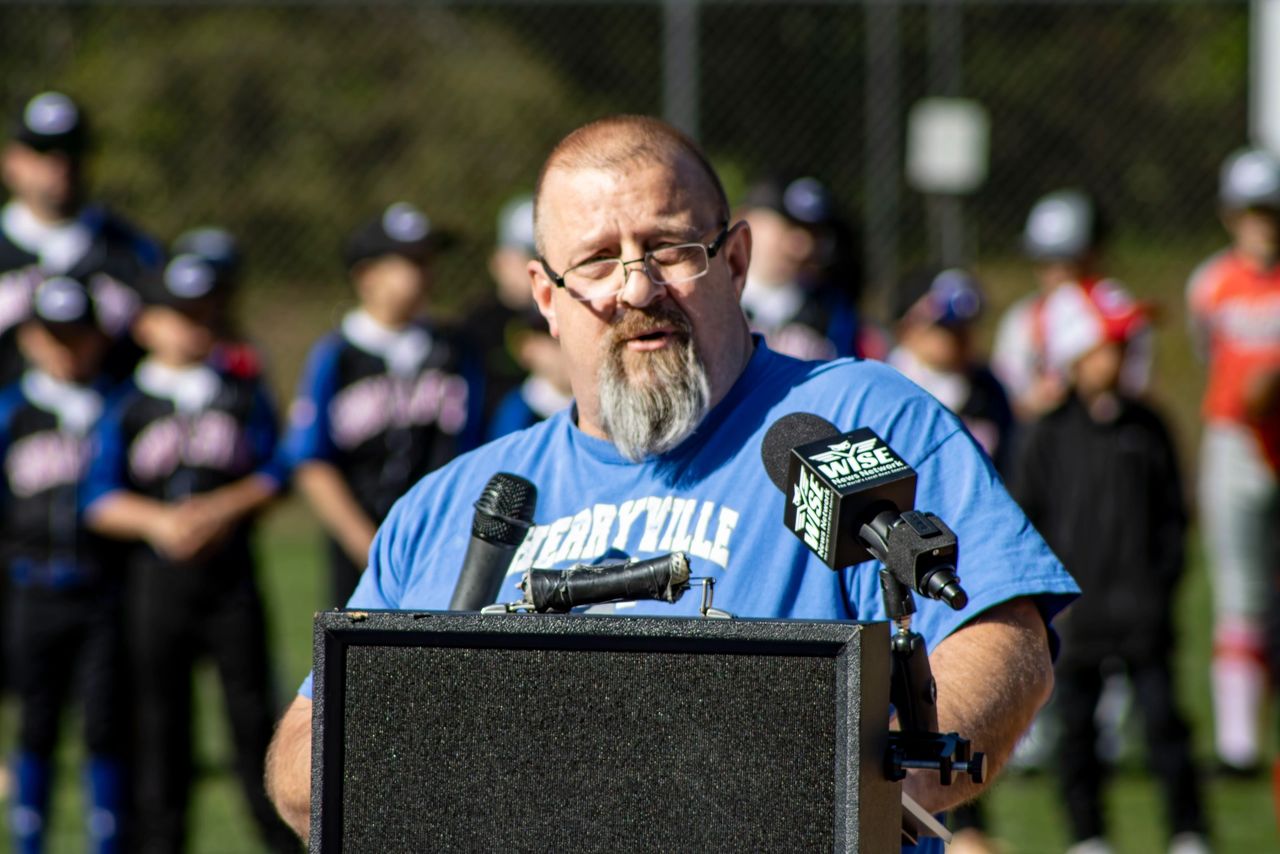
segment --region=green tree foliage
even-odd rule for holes
[[[0,58],[0,74],[23,85],[9,100],[44,87],[63,87],[88,105],[99,142],[93,166],[95,191],[165,239],[192,225],[212,220],[226,225],[245,240],[256,278],[295,288],[341,281],[340,244],[352,226],[398,198],[419,202],[435,221],[461,231],[468,240],[461,251],[442,263],[441,280],[456,283],[438,294],[447,303],[482,285],[480,260],[492,239],[494,214],[509,194],[531,188],[542,157],[559,135],[592,113],[593,100],[531,51],[506,22],[444,7],[356,6],[251,8],[94,7],[65,9],[7,8],[0,13],[5,32],[23,31],[40,38],[21,40],[26,55]]]

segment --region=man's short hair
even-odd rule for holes
[[[547,175],[554,169],[585,169],[616,170],[638,161],[675,164],[685,155],[705,174],[714,208],[725,222],[729,216],[729,204],[723,185],[702,149],[692,138],[673,126],[655,117],[623,114],[600,119],[579,127],[561,140],[547,158],[538,176],[534,197],[535,240],[540,255],[545,251],[545,239],[540,226],[540,211],[543,186]]]

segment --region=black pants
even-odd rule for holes
[[[132,852],[177,852],[184,851],[192,770],[192,671],[197,660],[206,654],[213,660],[220,677],[235,750],[234,767],[264,841],[274,851],[298,851],[298,841],[279,818],[266,796],[263,780],[265,754],[272,733],[276,707],[269,682],[270,673],[263,608],[247,553],[223,556],[200,567],[150,563],[134,568],[129,599],[129,627],[131,659],[137,701],[136,714],[138,740],[135,756],[136,803]]]
[[[1145,662],[1125,662],[1136,700],[1143,717],[1148,764],[1161,786],[1170,830],[1173,834],[1191,831],[1206,832],[1199,782],[1191,755],[1188,728],[1176,707],[1169,662],[1164,658]],[[1076,841],[1106,835],[1100,797],[1107,771],[1096,752],[1097,733],[1094,716],[1104,679],[1101,662],[1060,662],[1056,670],[1055,702],[1063,726],[1058,769],[1071,830]]]
[[[123,710],[126,677],[123,659],[119,589],[101,587],[61,590],[38,587],[15,587],[9,591],[6,630],[13,689],[20,704],[19,748],[44,758],[51,756],[58,741],[62,713],[74,692],[82,699],[85,745],[90,754],[121,759],[129,754],[125,741],[128,731]]]

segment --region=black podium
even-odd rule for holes
[[[885,778],[890,660],[887,624],[558,615],[333,611],[316,617],[311,851],[323,852],[534,851],[788,851],[889,852],[899,850],[900,785]]]

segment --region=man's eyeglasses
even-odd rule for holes
[[[573,298],[583,301],[600,300],[616,295],[624,289],[627,279],[627,268],[634,264],[641,263],[647,276],[656,284],[667,286],[690,281],[702,277],[708,272],[710,259],[714,258],[732,230],[726,222],[717,237],[709,244],[694,242],[657,247],[645,253],[642,258],[627,260],[618,257],[592,259],[571,267],[561,274],[555,273],[543,258],[539,260],[547,276]]]

